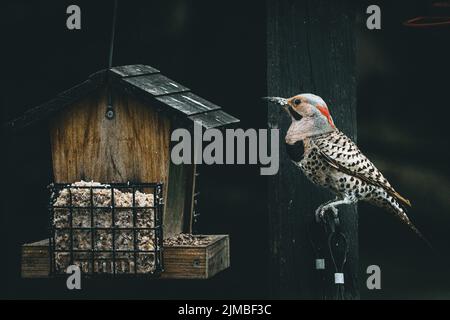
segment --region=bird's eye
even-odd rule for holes
[[[295,99],[294,102],[295,105],[297,105],[301,104],[301,100],[299,99]]]

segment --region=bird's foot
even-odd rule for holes
[[[323,206],[322,205],[318,207],[315,212],[315,218],[317,223],[318,223],[324,220],[324,216],[325,212],[323,209]]]
[[[339,220],[338,213],[338,209],[334,206],[331,204],[325,204],[327,205],[322,205],[317,208],[315,213],[316,221],[317,222],[325,222],[325,213],[329,210],[331,210],[333,214],[333,218],[338,222]]]

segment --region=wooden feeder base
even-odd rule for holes
[[[164,272],[162,272],[160,278],[165,279],[207,279],[212,277],[216,274],[230,266],[229,235],[211,235],[211,240],[208,244],[193,246],[172,246],[164,248]],[[22,278],[44,278],[49,277],[50,269],[50,261],[48,239],[36,242],[22,245],[22,253],[21,274]]]
[[[22,249],[21,274],[22,278],[44,278],[49,276],[50,269],[50,265],[49,248],[48,239],[47,239],[36,242],[22,245]]]

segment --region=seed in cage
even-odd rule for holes
[[[154,253],[139,253],[137,257],[137,273],[151,273],[155,271],[155,258]]]
[[[91,232],[88,230],[80,230],[74,229],[73,232],[73,247],[79,250],[90,250],[91,248]]]
[[[66,250],[73,249],[81,268],[88,268],[88,272],[110,273],[116,268],[117,273],[126,273],[135,272],[135,258],[134,253],[116,252],[115,265],[113,259],[112,250],[132,251],[137,250],[149,251],[154,249],[155,241],[155,235],[153,230],[133,230],[134,227],[141,228],[154,228],[154,210],[146,207],[153,207],[153,194],[149,194],[136,190],[134,197],[132,193],[134,188],[112,189],[98,183],[81,181],[74,183],[72,187],[63,189],[56,198],[54,205],[63,207],[63,209],[54,208],[54,224],[69,227],[73,224],[73,244],[70,243],[70,229],[59,233],[55,232],[56,248],[60,247]],[[154,257],[141,256],[140,272],[152,271],[154,267]],[[92,263],[92,252],[76,253],[77,250],[91,250],[92,249],[99,251],[112,251],[110,252],[94,252],[95,258]],[[61,257],[58,264],[62,267],[63,263],[68,264]],[[89,229],[76,229],[79,228],[94,228],[93,235]],[[103,230],[103,228],[112,228],[114,222],[115,228],[111,230]],[[99,185],[103,188],[89,188]],[[76,254],[83,254],[88,256],[80,256]],[[113,214],[112,203],[115,209]],[[114,203],[112,199],[112,193],[114,197]],[[136,232],[136,239],[133,238]],[[114,247],[113,238],[115,238]]]
[[[118,227],[125,228],[129,228],[133,227],[133,214],[131,209],[119,208],[118,207],[115,211],[115,216],[114,214],[115,220],[115,225]]]
[[[96,230],[95,235],[95,249],[98,250],[112,250],[113,236],[112,231],[110,230]]]
[[[120,190],[115,190],[115,197],[114,206],[117,208],[130,208],[133,206],[132,189],[124,189]]]
[[[111,269],[109,268],[109,264],[108,262],[110,261],[106,260],[102,260],[98,262],[101,264],[101,272],[104,273],[112,273]]]
[[[90,196],[90,192],[89,188],[71,188],[72,200],[73,205],[75,205],[79,207],[90,207],[91,205]]]
[[[79,261],[90,261],[92,256],[90,252],[75,252],[73,255],[74,260]]]
[[[130,272],[129,267],[129,260],[127,259],[126,261],[122,260],[118,262],[118,265],[119,272],[123,272],[126,273]]]
[[[154,205],[154,198],[152,193],[145,193],[141,192],[138,190],[136,190],[135,197],[135,201],[136,207],[149,207]]]
[[[133,271],[135,270],[130,268],[130,262],[134,259],[134,255],[131,253],[118,252],[120,253],[116,253],[115,261],[116,265],[116,273],[120,274],[122,273],[126,273],[135,272]]]
[[[113,259],[113,257],[112,253],[108,252],[103,252],[99,253],[95,253],[94,256],[94,272],[97,273],[113,273],[112,265],[111,263]]]
[[[131,230],[119,230],[121,231],[116,231],[115,240],[115,246],[116,250],[133,250],[134,248],[134,240],[133,231]]]
[[[88,273],[89,271],[89,259],[90,257],[88,253],[75,253],[74,255],[74,259],[73,264],[79,267],[82,272],[84,273]]]
[[[69,231],[65,229],[61,230],[56,230],[55,233],[55,249],[58,250],[68,250],[70,247],[70,238]]]
[[[154,247],[155,241],[155,234],[154,230],[139,230],[137,233],[137,237],[138,249],[141,251],[150,251],[154,250],[155,246]]]
[[[209,244],[211,241],[211,237],[209,236],[201,235],[183,234],[179,234],[164,240],[164,246],[197,246]]]
[[[93,209],[93,215],[94,223],[95,227],[106,228],[108,228],[112,226],[112,210],[110,209]]]
[[[90,227],[91,225],[91,219],[90,210],[84,209],[73,209],[72,212],[72,226],[75,227]]]
[[[55,270],[57,274],[64,273],[65,273],[66,270],[70,263],[70,255],[69,253],[57,252],[53,255],[55,255]]]
[[[136,212],[137,221],[136,226],[140,228],[150,228],[154,227],[154,214],[153,209],[137,209]]]
[[[88,261],[84,261],[82,262],[81,263],[81,269],[83,273],[89,273],[89,263]]]
[[[53,222],[55,227],[58,228],[65,228],[69,227],[69,218],[67,213],[67,209],[55,208],[53,214],[54,214],[54,218]]]
[[[109,189],[94,189],[93,194],[93,206],[96,207],[110,207],[111,205],[111,190]]]

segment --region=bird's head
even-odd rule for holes
[[[327,105],[322,98],[316,95],[308,93],[300,94],[289,98],[273,97],[267,97],[264,99],[279,104],[288,113],[292,120],[293,124],[299,122],[299,126],[295,127],[301,127],[304,130],[309,130],[308,135],[312,135],[329,132],[336,129],[335,125],[328,108]],[[301,122],[304,125],[300,125]]]
[[[300,121],[303,117],[308,118],[313,118],[321,122],[325,122],[330,126],[334,128],[335,126],[327,105],[322,98],[316,95],[308,93],[303,94],[299,94],[289,98],[271,97],[266,97],[265,99],[271,102],[276,103],[283,107],[286,112],[290,115],[292,121]]]

